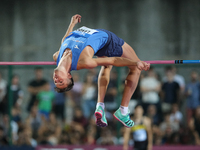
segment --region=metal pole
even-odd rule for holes
[[[11,90],[11,86],[12,74],[13,66],[9,65],[8,68],[8,78],[9,76],[8,83],[8,104],[9,118],[9,145],[12,145],[12,129],[11,125],[12,117],[12,113],[10,112],[12,112],[13,94]]]

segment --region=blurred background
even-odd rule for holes
[[[84,26],[92,28],[101,28],[109,30],[113,32],[132,46],[141,60],[150,60],[199,59],[200,51],[200,0],[194,0],[86,0],[1,0],[0,5],[0,61],[53,61],[52,56],[60,47],[60,42],[67,29],[71,19],[74,14],[80,14],[82,17],[82,22],[76,25],[75,29]],[[105,99],[107,117],[109,126],[105,128],[100,128],[96,127],[93,114],[96,106],[97,94],[97,82],[99,67],[91,70],[83,70],[76,72],[72,72],[75,81],[75,85],[72,91],[66,93],[60,94],[55,93],[53,89],[52,74],[55,66],[0,66],[0,149],[7,145],[24,146],[29,146],[34,149],[41,145],[70,145],[89,145],[93,146],[110,145],[118,146],[122,149],[124,141],[124,135],[125,131],[124,127],[113,118],[112,113],[119,107],[123,90],[124,83],[128,70],[126,67],[122,68],[113,68],[111,75],[111,79]],[[175,145],[200,145],[200,108],[198,107],[200,103],[199,65],[152,65],[152,69],[147,72],[142,72],[138,87],[131,99],[129,108],[134,115],[134,108],[137,104],[141,105],[145,116],[150,117],[153,137],[153,143],[154,147],[158,146]],[[130,136],[129,144],[131,150],[134,144],[134,138]]]

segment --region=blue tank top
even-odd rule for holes
[[[89,45],[90,46],[93,48],[95,54],[105,45],[108,39],[108,35],[106,32],[96,29],[91,29],[83,26],[83,27],[80,28],[70,33],[72,34],[67,37],[66,37],[64,41],[61,45],[59,54],[57,60],[57,65],[58,65],[61,59],[64,52],[67,48],[71,49],[72,53],[72,59],[71,70],[77,70],[77,64],[81,53],[85,47]]]

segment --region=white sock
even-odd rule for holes
[[[128,111],[128,107],[125,107],[120,105],[120,108],[122,115],[127,115]]]
[[[104,103],[98,102],[96,106],[97,109],[99,105],[100,106],[104,109],[105,107]]]

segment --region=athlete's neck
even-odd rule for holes
[[[140,122],[142,120],[143,116],[144,115],[134,115],[134,120],[138,122]]]
[[[64,69],[68,72],[70,72],[71,68],[72,58],[72,54],[71,50],[66,50],[63,54],[63,55],[59,63],[57,68],[59,69],[60,68],[66,68]]]

